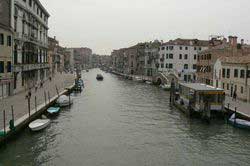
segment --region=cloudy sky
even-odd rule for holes
[[[226,37],[229,35],[236,35],[240,38],[244,38],[246,42],[250,41],[250,0],[40,0],[51,15],[49,22],[49,36],[56,36],[62,46],[73,47],[88,47],[92,48],[93,52],[100,54],[109,54],[114,49],[129,46],[141,41],[148,41],[156,39],[166,41],[170,39],[181,38],[191,38],[208,39],[209,35],[223,35]]]

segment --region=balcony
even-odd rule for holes
[[[39,64],[22,64],[14,65],[13,68],[13,72],[17,72],[26,71],[36,70],[40,69],[49,68],[49,64],[47,63],[43,63]]]

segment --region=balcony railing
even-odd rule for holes
[[[13,68],[13,72],[18,72],[25,71],[36,70],[40,69],[49,68],[49,64],[47,63],[43,63],[39,64],[24,64],[14,65]]]

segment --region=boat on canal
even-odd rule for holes
[[[134,81],[142,83],[143,82],[145,81],[141,78],[142,77],[136,76],[133,78]]]
[[[49,107],[47,110],[47,112],[51,115],[55,115],[59,113],[60,109],[60,107]]]
[[[150,81],[146,81],[145,83],[150,85],[154,84]]]
[[[176,92],[174,97],[175,99],[175,105],[189,115],[196,114],[200,116],[205,119],[209,120],[213,115],[219,114],[223,115],[225,111],[224,106],[225,94],[223,89],[203,84],[197,83],[179,83],[178,92]]]
[[[104,78],[101,74],[97,74],[96,78],[98,81],[102,81]]]
[[[229,123],[235,127],[243,129],[250,129],[250,121],[238,118],[236,118],[236,114],[234,112],[229,119]]]
[[[33,131],[39,131],[44,129],[50,124],[51,120],[45,117],[41,118],[43,119],[37,119],[32,122],[29,124],[29,128]]]
[[[73,104],[73,99],[69,99],[69,97],[65,95],[60,96],[57,100],[56,103],[61,107],[69,106],[69,105]]]
[[[169,91],[171,89],[171,85],[165,84],[161,84],[160,87],[161,88],[166,91]]]

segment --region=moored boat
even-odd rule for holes
[[[171,85],[165,84],[161,84],[160,86],[163,90],[167,91],[171,89]]]
[[[60,107],[49,107],[47,110],[47,112],[51,115],[58,114],[60,110]]]
[[[137,76],[133,78],[134,81],[139,82],[144,82],[142,78]]]
[[[154,84],[150,81],[146,81],[145,83],[150,85]]]
[[[69,97],[65,95],[63,95],[59,97],[56,102],[60,107],[63,107],[71,105],[73,103],[73,99],[69,99]]]
[[[97,74],[96,79],[101,81],[102,80],[104,79],[102,75],[101,74]]]
[[[234,126],[238,128],[246,129],[250,129],[250,121],[238,118],[237,119],[234,112],[229,119],[229,123]]]
[[[29,124],[29,128],[33,131],[39,131],[47,127],[50,123],[51,122],[50,119],[46,119],[48,118],[44,119],[37,119],[32,122]]]

